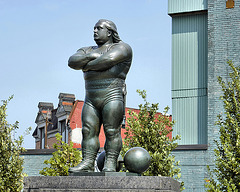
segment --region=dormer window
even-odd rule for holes
[[[44,148],[45,144],[45,131],[44,127],[40,128],[39,127],[40,135],[40,149],[44,149],[45,147]]]
[[[68,131],[66,125],[66,120],[62,120],[64,121],[60,121],[60,126],[62,138],[62,142],[63,141],[66,143],[68,143]]]
[[[52,149],[54,143],[57,143],[56,136],[57,133],[60,133],[62,135],[62,139],[66,144],[71,138],[71,129],[66,123],[69,118],[71,112],[73,108],[75,101],[75,95],[73,94],[64,93],[60,93],[58,99],[59,97],[59,102],[58,106],[55,110],[53,104],[54,103],[44,102],[39,102],[38,106],[39,110],[35,121],[37,125],[36,129],[33,134],[36,144],[36,149]],[[47,127],[47,130],[45,130],[45,127]]]

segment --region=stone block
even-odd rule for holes
[[[78,173],[69,173],[69,176],[112,176],[116,177],[117,176],[121,177],[130,176],[141,176],[141,174],[129,172],[80,172]]]
[[[24,192],[69,192],[71,191],[76,192],[91,192],[89,191],[96,192],[129,192],[131,191],[136,192],[180,192],[180,183],[171,178],[167,177],[149,176],[130,176],[124,177],[120,176],[51,176],[53,177],[47,176],[33,176],[24,178]]]

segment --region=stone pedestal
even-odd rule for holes
[[[109,176],[118,177],[133,176],[141,176],[141,174],[129,172],[79,172],[77,173],[69,173],[69,176]]]
[[[77,192],[132,192],[130,191],[137,192],[180,192],[180,184],[176,181],[171,178],[166,177],[148,176],[51,176],[53,177],[45,176],[32,176],[24,178],[24,192],[72,192],[70,191]]]

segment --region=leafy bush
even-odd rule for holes
[[[20,153],[24,152],[25,150],[22,146],[23,140],[23,136],[21,136],[17,139],[13,138],[12,136],[16,131],[19,127],[18,126],[18,122],[16,122],[12,125],[8,123],[6,119],[7,115],[6,112],[8,103],[13,97],[13,96],[6,100],[2,101],[3,103],[0,107],[0,191],[9,192],[16,191],[20,191],[23,187],[23,180],[24,176],[23,169],[22,164],[23,166],[24,161],[22,157],[20,157]]]
[[[57,149],[57,151],[53,152],[53,157],[52,157],[48,160],[46,160],[45,159],[44,164],[50,164],[50,166],[45,168],[39,172],[41,175],[50,176],[68,176],[68,171],[70,167],[73,167],[80,163],[81,159],[82,159],[81,154],[81,153],[78,149],[74,148],[73,149],[73,144],[71,141],[70,144],[68,144],[63,141],[62,142],[62,137],[58,132],[56,135],[57,141],[57,143],[53,144],[54,149]]]
[[[180,178],[180,168],[178,168],[179,162],[175,162],[175,157],[171,154],[172,150],[176,148],[178,144],[174,141],[180,139],[179,134],[171,139],[167,136],[174,130],[172,129],[174,122],[170,121],[168,116],[166,115],[168,111],[168,107],[165,108],[164,114],[158,115],[157,112],[158,108],[158,104],[150,104],[146,99],[146,91],[137,90],[137,91],[144,101],[145,103],[139,105],[139,113],[132,111],[128,111],[130,116],[127,120],[126,130],[123,148],[123,153],[125,154],[127,150],[133,147],[142,147],[148,151],[152,159],[151,164],[149,168],[143,175],[152,176],[167,176],[171,177]]]
[[[208,165],[208,170],[211,178],[206,180],[207,182],[206,186],[210,192],[216,191],[223,192],[227,191],[228,192],[232,191],[237,192],[240,188],[240,76],[240,67],[235,67],[232,61],[228,61],[228,65],[229,65],[232,71],[229,75],[229,79],[228,82],[224,82],[222,78],[218,76],[218,81],[222,88],[223,94],[222,98],[224,105],[224,114],[218,114],[218,120],[216,123],[220,128],[219,130],[220,136],[218,141],[215,141],[217,147],[214,151],[215,155],[215,167],[211,170]]]

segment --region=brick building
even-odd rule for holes
[[[55,137],[56,133],[60,133],[64,142],[68,142],[72,141],[75,148],[81,148],[82,134],[82,129],[81,114],[84,101],[75,100],[75,95],[71,94],[61,93],[59,95],[59,103],[57,108],[55,110],[52,103],[44,102],[39,102],[38,106],[39,110],[35,122],[37,126],[33,133],[33,137],[35,138],[35,148],[38,149],[45,149],[45,148],[49,149],[53,148],[52,144],[57,142]],[[105,139],[103,128],[101,126],[100,136],[99,134],[100,147],[102,148],[104,147]],[[137,109],[129,108],[125,108],[125,115],[127,119],[129,117],[128,110],[131,110],[137,113],[140,111]],[[123,139],[125,131],[124,125],[123,123],[121,134]],[[161,115],[161,113],[157,113],[157,115]],[[172,116],[169,116],[171,121]],[[45,127],[47,127],[47,133],[45,128]],[[172,136],[170,132],[169,137]]]
[[[214,140],[218,139],[218,126],[214,125],[217,120],[217,115],[223,112],[223,104],[219,96],[223,94],[216,78],[220,75],[226,82],[229,71],[228,60],[232,60],[236,66],[240,66],[240,1],[235,0],[168,0],[168,13],[172,18],[172,104],[173,118],[176,122],[174,128],[173,135],[180,134],[182,139],[179,143],[179,147],[185,145],[185,150],[174,151],[177,160],[180,160],[182,175],[182,179],[185,183],[186,191],[205,191],[204,185],[205,183],[204,179],[208,177],[207,165],[214,166],[214,151],[215,145]]]

